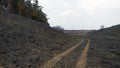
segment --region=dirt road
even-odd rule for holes
[[[88,40],[88,41],[85,48],[81,54],[76,64],[75,68],[86,68],[87,62],[87,56],[89,48],[90,42],[90,40]]]
[[[56,63],[62,59],[62,58],[70,53],[81,44],[84,40],[81,41],[76,45],[70,48],[64,52],[60,54],[56,55],[58,56],[52,57],[54,58],[48,61],[42,66],[39,68],[51,68],[56,65]]]

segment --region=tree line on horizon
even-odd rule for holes
[[[3,9],[5,10],[3,11],[8,11],[10,13],[16,14],[22,16],[35,20],[45,23],[48,23],[46,15],[42,10],[43,7],[38,5],[38,0],[0,0],[0,4],[1,4]]]

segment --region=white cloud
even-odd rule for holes
[[[49,22],[52,26],[59,25],[60,25],[66,29],[98,29],[100,26],[101,25],[109,26],[117,24],[120,24],[119,21],[120,23],[120,0],[56,0],[58,1],[54,0],[40,0],[40,5],[41,5],[45,8],[43,9],[46,14],[47,12],[48,17],[50,18]]]

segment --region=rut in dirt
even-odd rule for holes
[[[90,48],[86,46],[90,44],[87,44],[90,42],[87,40],[83,40],[85,41],[81,44],[79,45],[81,46],[79,46],[66,56],[64,57],[59,61],[57,63],[53,68],[76,68],[77,64],[81,58],[82,59],[84,59],[79,57],[84,53],[82,52],[86,50],[86,48]],[[87,56],[86,55],[86,57],[87,57]],[[78,68],[79,68],[79,67],[78,66]],[[81,68],[81,67],[80,66],[80,68]]]
[[[39,68],[51,68],[56,65],[56,63],[62,59],[62,58],[70,53],[80,45],[84,40],[81,41],[76,45],[70,48],[62,53],[57,55],[58,56],[52,57],[54,58],[48,61],[43,65]]]
[[[87,59],[89,48],[90,44],[90,40],[88,40],[88,41],[85,48],[84,49],[79,58],[76,64],[75,68],[86,68],[87,66]]]

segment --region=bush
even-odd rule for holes
[[[63,30],[65,29],[60,26],[53,26],[53,28],[59,31],[65,31]]]

